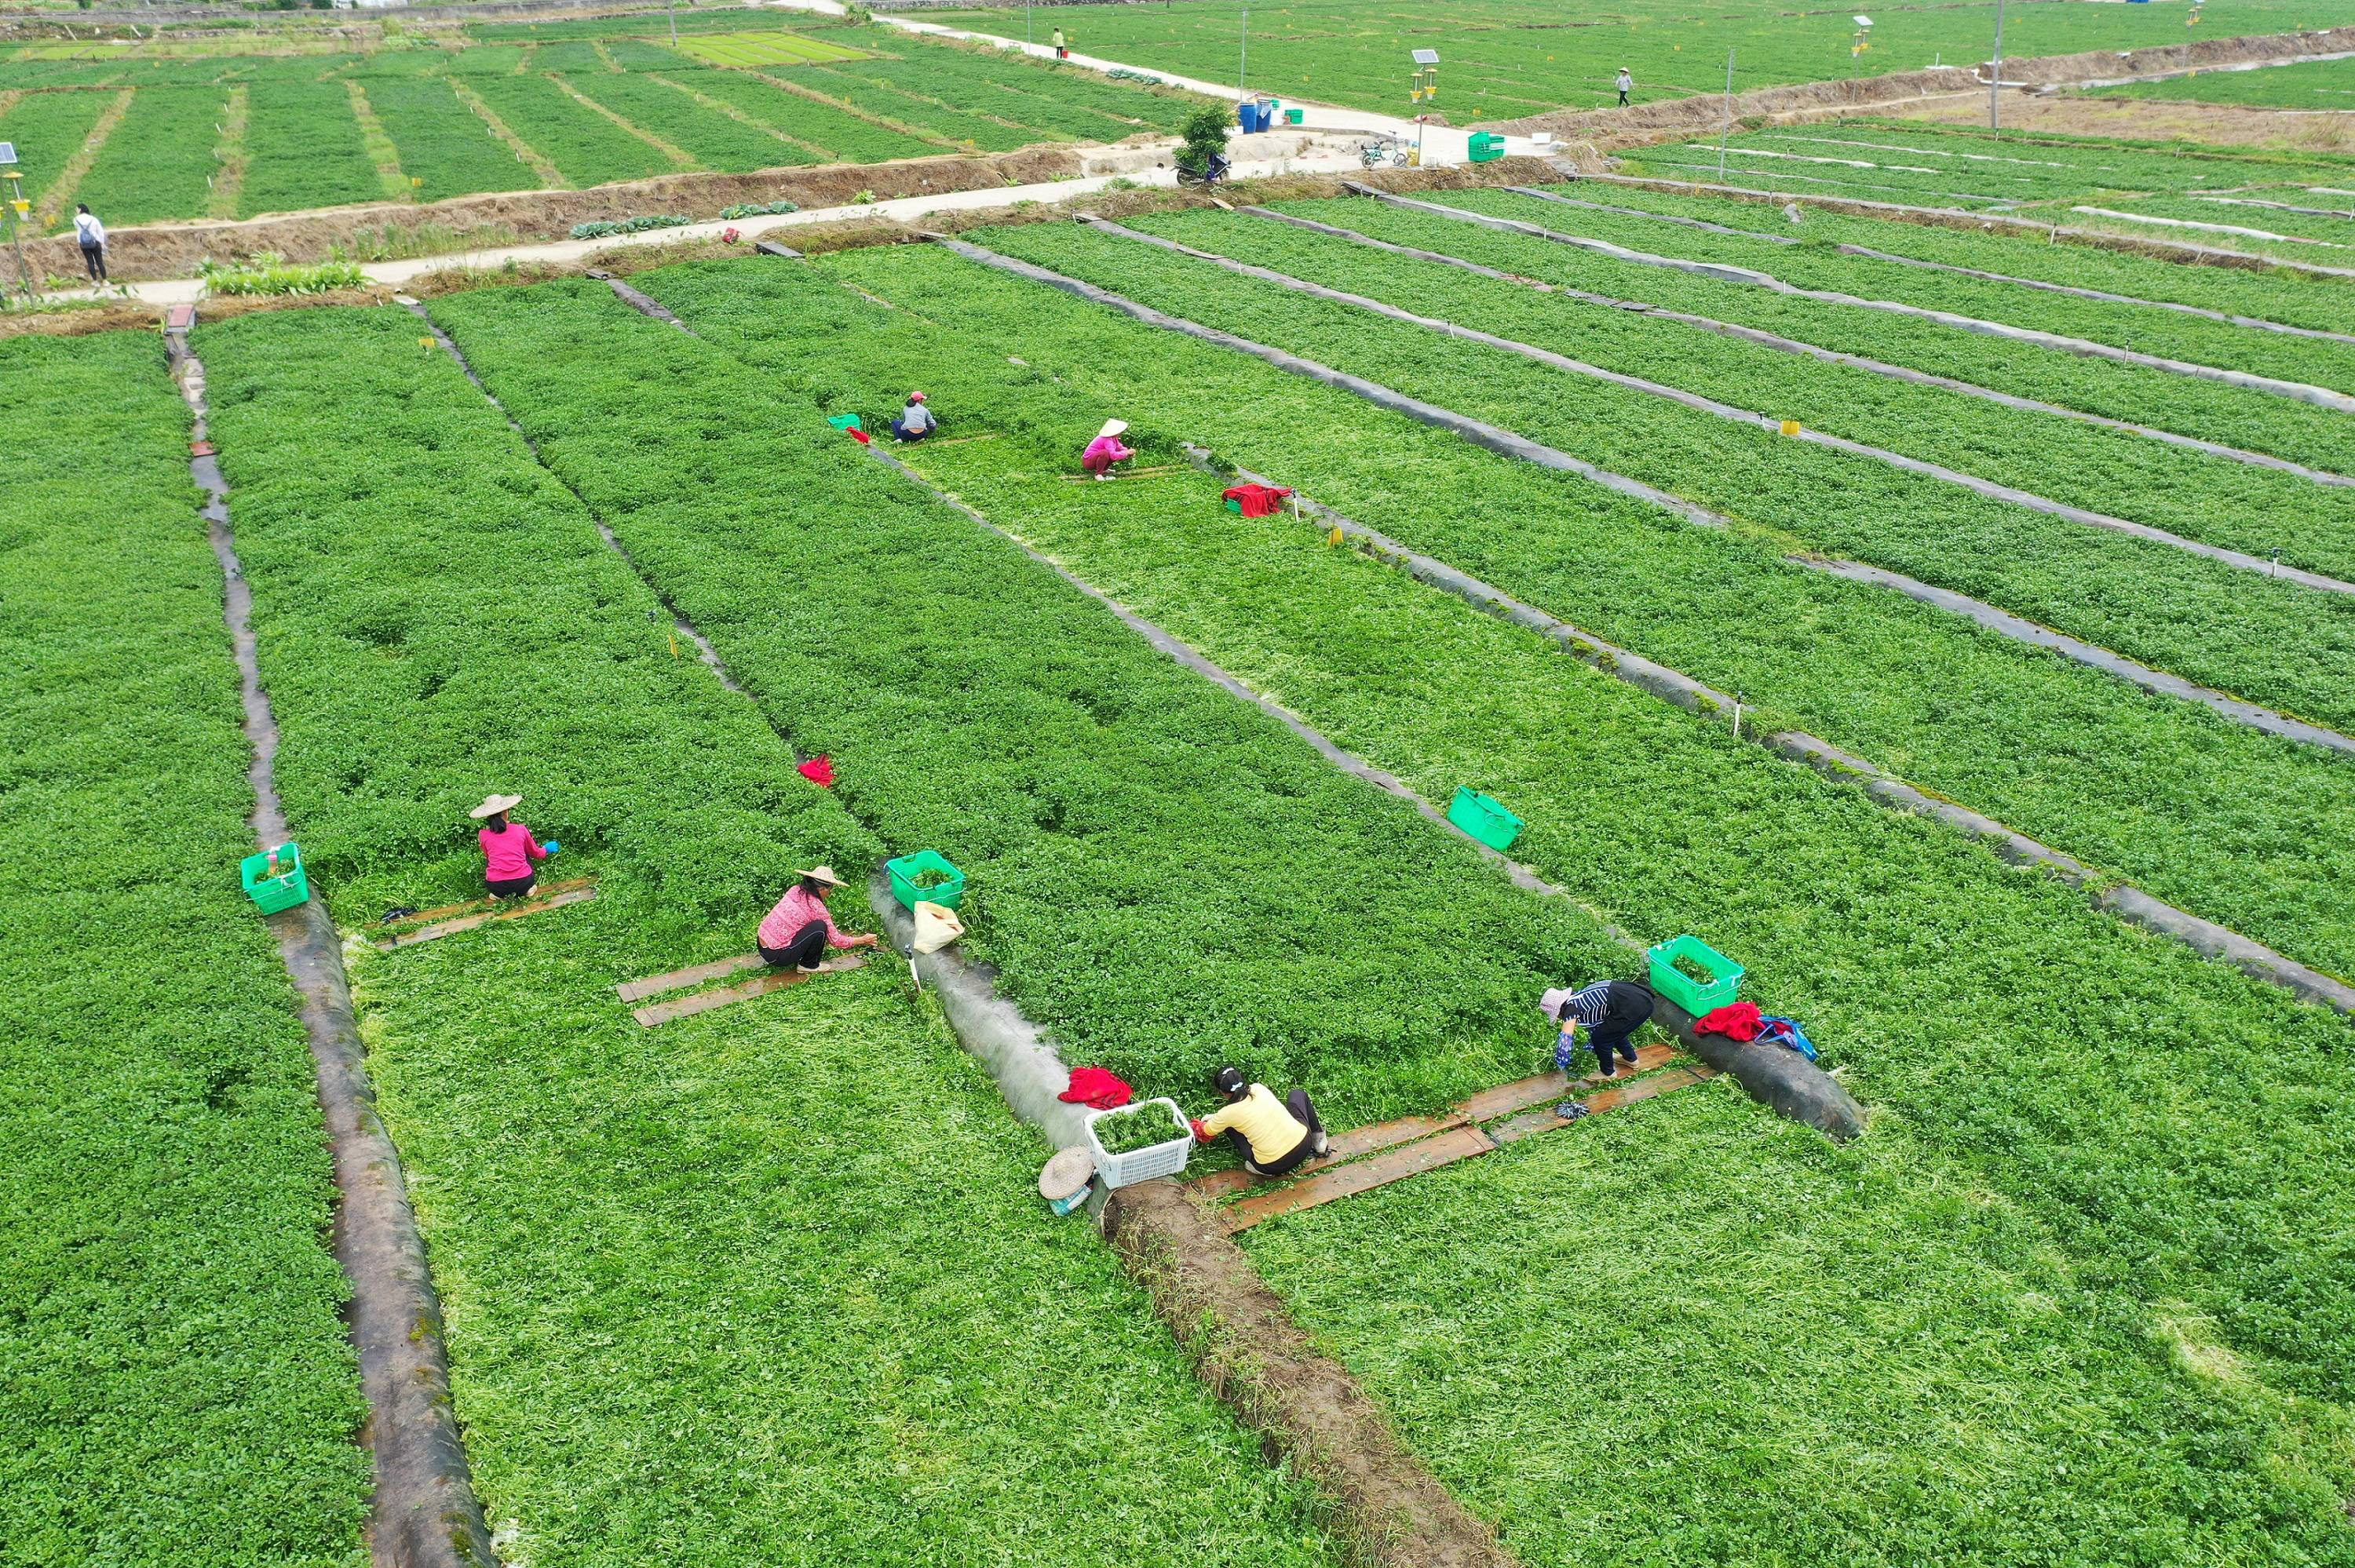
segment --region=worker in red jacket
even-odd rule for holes
[[[1273,1178],[1288,1175],[1310,1159],[1324,1157],[1330,1144],[1305,1089],[1295,1088],[1280,1102],[1264,1085],[1249,1082],[1238,1069],[1227,1065],[1214,1075],[1213,1086],[1226,1103],[1209,1117],[1188,1123],[1197,1140],[1207,1143],[1223,1132],[1252,1175]]]
[[[493,898],[522,897],[531,893],[536,883],[536,866],[557,851],[557,843],[539,844],[527,826],[511,820],[509,813],[520,803],[522,796],[494,793],[471,811],[470,816],[483,823],[477,838],[485,858],[485,883]]]

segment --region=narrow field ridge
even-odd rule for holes
[[[339,1196],[331,1245],[354,1292],[346,1315],[371,1417],[365,1436],[375,1470],[369,1524],[371,1556],[392,1568],[495,1568],[496,1562],[453,1408],[439,1302],[396,1149],[378,1113],[343,962],[341,938],[321,897],[267,917],[301,1002]],[[192,477],[208,498],[201,513],[225,581],[224,615],[240,677],[255,805],[251,820],[258,845],[278,844],[289,836],[272,775],[279,734],[259,672],[250,590],[236,554],[225,482],[207,439],[203,370],[186,345],[191,318],[166,336],[172,366],[196,418]]]
[[[1518,233],[1606,255],[1617,260],[1670,269],[1829,303],[1856,305],[2087,357],[2101,358],[2262,392],[2342,412],[2355,412],[2355,397],[2329,388],[2141,354],[2106,344],[1932,309],[1831,291],[1804,289],[1752,269],[1634,250],[1606,241],[1562,233],[1536,225],[1395,195],[1351,179],[1342,184],[1353,193],[1446,218]]]
[[[1101,230],[1160,248],[1292,290],[1527,358],[1554,368],[1664,398],[1715,417],[1764,429],[1778,429],[1782,423],[1774,417],[1716,401],[1700,395],[1593,366],[1531,344],[1408,311],[1379,300],[1313,283],[1284,273],[1083,215],[1083,218]],[[2275,564],[2245,553],[2193,540],[2145,524],[2070,505],[1934,463],[1804,427],[1785,437],[1833,449],[1965,488],[1985,496],[2090,526],[2128,535],[2326,592],[2355,595],[2355,584]]]
[[[2245,316],[2179,302],[2161,301],[1936,261],[1843,242],[1833,247],[1840,253],[1995,281],[2104,302],[2132,305],[2182,313],[2252,330],[2355,344],[2355,335]],[[1802,243],[1798,237],[1738,228],[1689,217],[1584,201],[1537,187],[1517,185],[1505,187],[1514,194],[1575,207],[1657,221],[1776,244],[1793,245]],[[2280,206],[2273,203],[2254,202],[2247,205]],[[2296,211],[2316,211],[2308,208],[2287,208]],[[2222,197],[2194,198],[2222,201]]]
[[[1450,431],[1490,451],[1584,478],[1706,527],[1733,529],[1733,521],[1711,510],[1502,429],[1299,355],[1178,317],[1079,280],[943,235],[927,236],[960,256],[1124,313],[1140,322],[1255,357],[1277,368],[1335,387],[1421,422]],[[1807,553],[1785,557],[1802,567],[1875,584],[1966,617],[1983,627],[2032,646],[2046,649],[2159,694],[2193,702],[2232,721],[2277,736],[2355,754],[2355,737],[2265,708],[2040,625],[1989,604],[1883,569]]]
[[[1443,265],[1593,304],[1638,313],[1757,345],[1924,387],[1954,392],[2025,412],[2044,414],[2134,435],[2253,466],[2286,472],[2325,486],[2355,488],[2355,476],[2328,472],[2280,458],[2038,400],[1890,363],[1852,355],[1712,318],[1531,279],[1450,254],[1400,244],[1267,207],[1252,205],[1237,210],[1376,249]]]

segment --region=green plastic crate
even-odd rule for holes
[[[911,910],[918,901],[926,901],[952,909],[959,908],[965,884],[965,874],[936,852],[928,849],[887,861],[886,868],[894,895],[904,906]],[[915,879],[927,872],[937,872],[947,875],[949,881],[929,888],[918,888]]]
[[[1678,1005],[1697,1019],[1736,1000],[1745,969],[1694,936],[1685,933],[1649,948],[1647,956],[1649,979],[1656,992]],[[1691,959],[1710,972],[1711,979],[1705,983],[1694,981],[1673,967],[1678,958]]]
[[[827,423],[833,428],[838,430],[863,429],[863,423],[859,415],[856,412],[827,417]]]
[[[1449,821],[1480,842],[1498,851],[1506,850],[1515,842],[1525,822],[1489,796],[1460,786],[1446,814]]]
[[[1469,162],[1481,163],[1499,159],[1505,155],[1505,136],[1495,132],[1474,132],[1468,137],[1467,150]]]
[[[273,876],[269,874],[270,850],[244,858],[240,863],[241,886],[265,916],[303,905],[310,896],[298,844],[291,841],[276,847],[280,873]]]

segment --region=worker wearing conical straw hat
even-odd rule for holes
[[[559,846],[553,842],[541,845],[527,826],[511,820],[510,812],[523,800],[520,795],[493,793],[469,813],[472,818],[485,823],[478,832],[478,841],[485,857],[485,883],[493,898],[522,897],[532,892],[536,878],[536,864],[556,852]]]
[[[1115,418],[1106,420],[1096,436],[1084,450],[1082,466],[1098,481],[1112,478],[1112,464],[1132,459],[1136,453],[1120,442],[1119,436],[1128,429],[1127,421]]]
[[[795,969],[803,974],[818,972],[827,947],[848,949],[875,946],[879,938],[874,934],[847,935],[833,922],[826,902],[835,890],[846,885],[830,866],[822,864],[800,873],[798,882],[783,895],[759,926],[756,943],[762,959],[773,967]]]

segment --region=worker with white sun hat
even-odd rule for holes
[[[559,850],[556,842],[540,844],[527,825],[511,820],[510,813],[522,801],[522,795],[493,793],[469,813],[471,817],[484,824],[478,832],[478,841],[485,858],[485,883],[493,898],[523,897],[534,889],[537,864]]]
[[[833,891],[847,885],[830,866],[822,864],[799,873],[799,880],[781,898],[758,927],[756,941],[762,958],[773,967],[791,967],[805,974],[818,972],[827,947],[848,949],[875,946],[879,938],[874,934],[847,935],[833,921],[826,903]]]
[[[1082,458],[1082,468],[1099,481],[1112,478],[1112,465],[1133,458],[1137,454],[1119,440],[1118,437],[1129,428],[1127,422],[1117,418],[1106,420],[1096,436],[1085,449]]]

